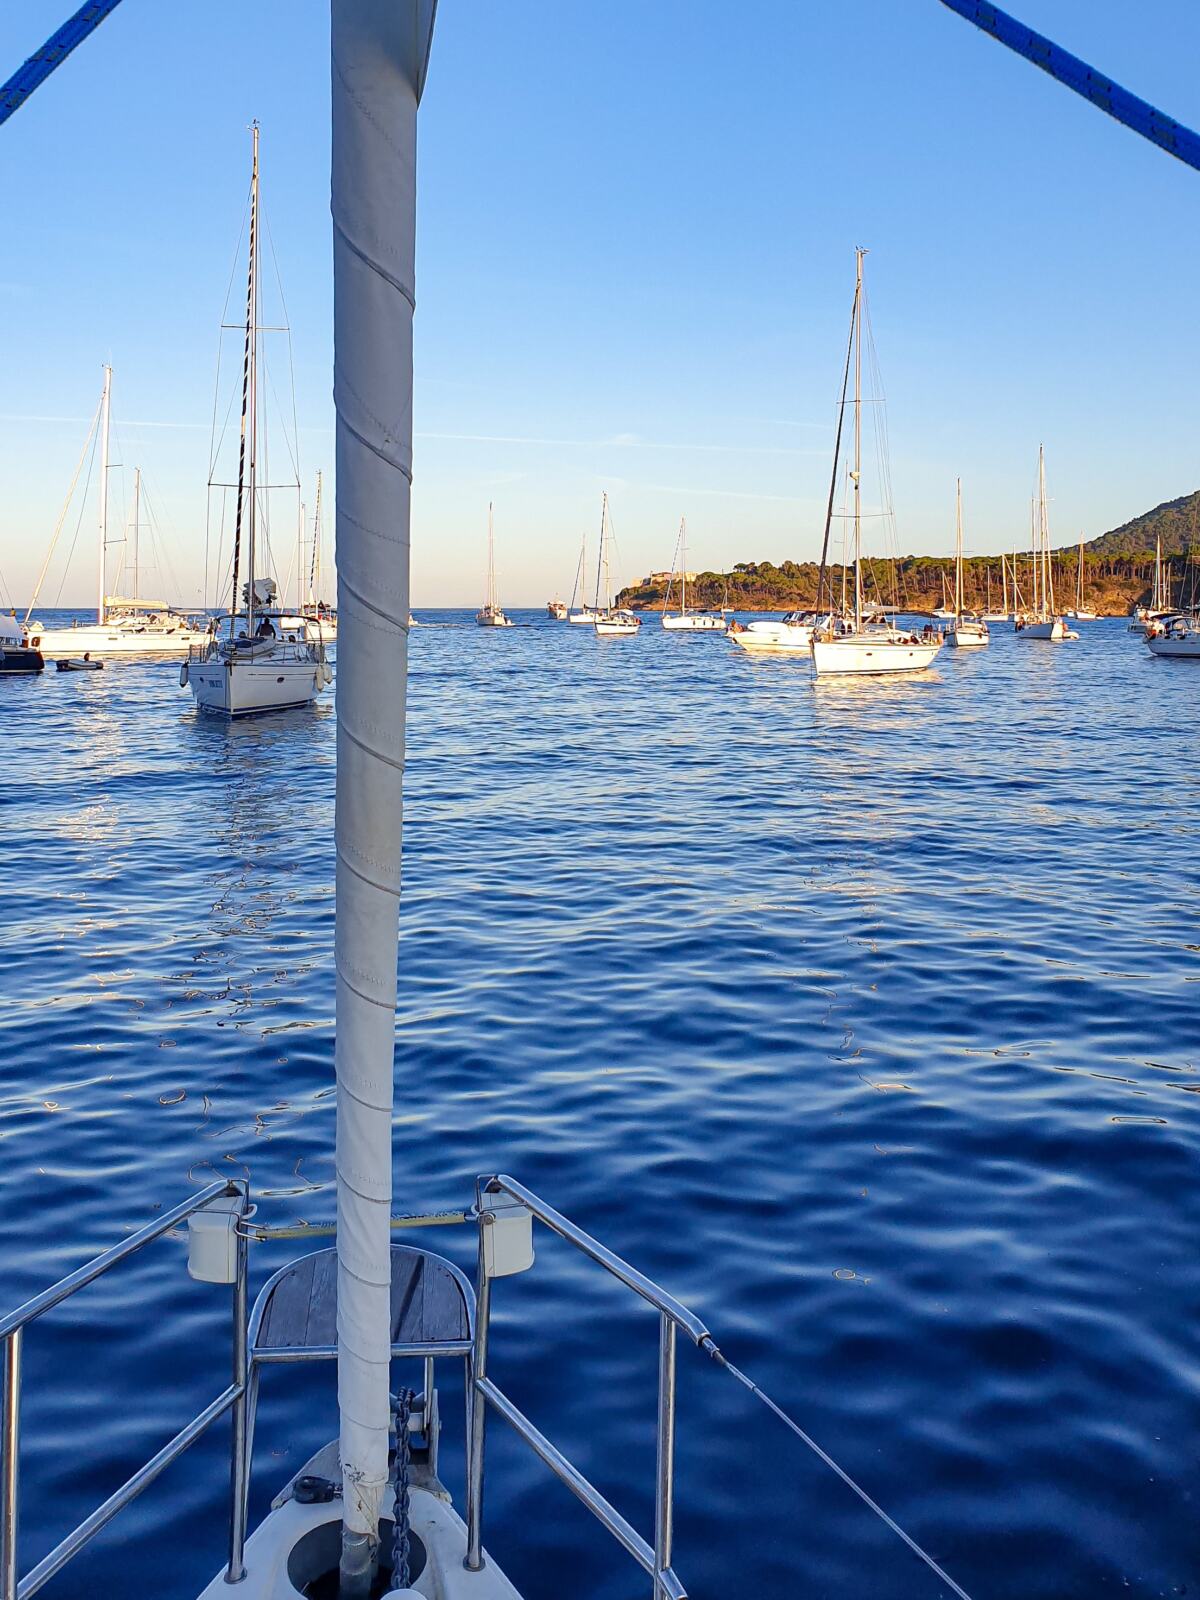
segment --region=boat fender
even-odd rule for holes
[[[180,666],[179,682],[181,687],[186,687],[189,681],[189,668],[186,662]]]

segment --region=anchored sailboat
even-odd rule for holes
[[[300,612],[308,625],[309,635],[327,643],[337,639],[337,608],[326,601],[323,590],[323,548],[324,544],[322,471],[316,472],[316,495],[307,594],[301,598]]]
[[[586,532],[583,537],[575,581],[566,620],[571,624],[580,625],[594,625],[598,615],[598,602],[590,607],[586,601],[587,562],[586,557]]]
[[[852,317],[852,340],[854,363],[854,464],[850,475],[853,486],[853,556],[854,588],[852,616],[823,623],[812,635],[811,656],[816,675],[876,674],[927,669],[936,658],[942,642],[940,636],[924,638],[897,627],[885,618],[870,620],[863,593],[861,522],[862,420],[863,263],[866,251],[860,248],[856,252],[856,275]]]
[[[133,596],[109,595],[107,589],[112,369],[106,365],[99,412],[100,442],[96,623],[50,628],[32,617],[65,518],[66,506],[50,544],[24,625],[29,647],[45,656],[182,654],[207,637],[207,626],[197,618],[175,609],[165,600],[144,598],[138,594],[138,555],[132,557]],[[136,469],[132,533],[135,550],[141,521],[141,471]],[[85,454],[94,434],[95,421],[83,446]],[[78,477],[78,468],[67,500],[68,505]]]
[[[641,626],[641,619],[631,610],[615,607],[613,603],[610,564],[611,530],[608,513],[608,498],[605,492],[602,497],[602,511],[599,554],[597,566],[596,599],[594,610],[594,629],[597,637],[622,637],[637,636]]]
[[[194,647],[181,670],[181,684],[191,688],[198,710],[234,717],[309,704],[332,679],[320,639],[312,640],[306,618],[276,605],[276,580],[258,572],[260,562],[265,565],[260,509],[266,490],[258,483],[260,322],[259,317],[259,131],[257,121],[252,128],[252,163],[249,226],[249,255],[242,381],[242,400],[231,589],[231,611],[213,619],[212,630],[204,644]],[[246,579],[239,590],[239,576],[244,569]]]
[[[687,543],[686,518],[681,518],[671,578],[661,619],[662,626],[665,630],[720,633],[726,632],[726,619],[722,613],[702,609],[689,611],[687,603]],[[678,612],[668,612],[674,578],[677,573],[680,580],[680,608]]]
[[[493,504],[489,502],[488,513],[488,555],[487,592],[484,605],[476,614],[476,624],[485,627],[509,627],[513,625],[497,601],[494,552]]]
[[[1016,619],[1016,632],[1024,639],[1050,640],[1056,642],[1078,636],[1067,629],[1064,617],[1056,610],[1048,516],[1044,454],[1044,448],[1039,445],[1038,490],[1033,520],[1032,555],[1032,601],[1029,609],[1021,612]]]
[[[986,646],[990,637],[987,623],[972,612],[967,611],[964,604],[963,565],[963,534],[961,478],[956,483],[956,541],[953,624],[947,635],[948,644],[961,648],[968,648]]]

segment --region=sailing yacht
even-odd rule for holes
[[[609,522],[607,492],[602,495],[602,511],[599,554],[597,566],[596,599],[594,610],[594,630],[597,637],[629,637],[638,635],[642,620],[630,609],[613,607],[610,562],[611,529]]]
[[[1130,626],[1130,631],[1148,634],[1151,625],[1162,623],[1176,614],[1176,608],[1171,605],[1171,588],[1169,563],[1163,564],[1161,531],[1156,536],[1155,563],[1154,579],[1150,604],[1134,608],[1134,620]]]
[[[1024,639],[1060,641],[1079,636],[1066,628],[1065,618],[1056,610],[1048,520],[1044,454],[1044,448],[1039,446],[1038,487],[1032,544],[1032,598],[1030,608],[1019,613],[1015,625],[1018,636]]]
[[[725,633],[727,625],[725,617],[722,613],[705,610],[689,610],[687,604],[687,551],[686,518],[682,518],[677,540],[674,564],[661,619],[662,626],[665,630],[718,633]],[[670,602],[672,585],[676,572],[680,579],[680,608],[678,612],[671,612],[666,609]]]
[[[489,502],[488,513],[488,558],[487,595],[484,605],[476,614],[476,622],[478,626],[505,628],[514,626],[497,601],[494,555],[493,505]]]
[[[240,435],[230,611],[214,618],[206,642],[191,649],[180,673],[181,686],[190,686],[198,710],[234,717],[309,704],[333,678],[320,639],[311,639],[307,619],[278,605],[275,579],[257,573],[266,529],[259,526],[260,501],[265,491],[258,483],[260,298],[259,127],[252,124],[252,163],[249,226],[249,247]],[[238,590],[244,560],[245,581]]]
[[[933,618],[939,620],[952,620],[956,614],[955,609],[950,603],[947,596],[947,586],[946,575],[944,570],[940,573],[942,589],[942,603],[931,612]]]
[[[991,570],[990,565],[987,571],[985,607],[981,619],[987,623],[1011,620],[1008,603],[1007,559],[1002,553],[1001,558],[1002,596],[1002,608],[999,612],[992,609],[990,584],[991,584]]]
[[[582,540],[578,566],[570,604],[567,610],[566,620],[573,625],[594,625],[599,613],[598,595],[594,604],[589,606],[586,601],[586,583],[587,573],[586,550],[586,532]]]
[[[1097,612],[1084,606],[1084,539],[1081,531],[1078,549],[1076,592],[1075,606],[1065,613],[1066,617],[1080,620],[1097,620]]]
[[[925,638],[896,626],[885,614],[873,619],[864,602],[862,574],[861,499],[862,442],[863,264],[866,251],[856,249],[856,278],[851,320],[851,337],[854,361],[854,463],[851,475],[853,490],[853,561],[854,587],[852,615],[823,622],[813,633],[810,646],[813,669],[818,676],[884,673],[921,670],[933,664],[942,643],[940,635]]]
[[[306,597],[301,598],[300,613],[305,620],[308,636],[324,643],[335,641],[337,636],[337,610],[323,596],[323,496],[322,473],[319,469],[316,475],[316,497],[313,523],[312,544]],[[298,568],[302,569],[302,547],[298,552]]]
[[[52,558],[63,518],[53,536],[24,625],[29,648],[46,656],[182,654],[206,638],[206,624],[194,616],[178,611],[164,600],[144,598],[138,594],[138,557],[133,555],[133,596],[108,595],[106,579],[109,545],[108,526],[112,368],[106,364],[101,400],[97,415],[100,429],[100,458],[97,568],[99,579],[95,622],[49,627],[33,617],[39,593]],[[140,493],[141,471],[136,469],[132,532],[135,552],[141,520]],[[94,434],[95,421],[84,447],[85,452]]]
[[[956,483],[956,536],[954,598],[954,608],[952,616],[952,627],[948,630],[947,643],[960,649],[987,646],[990,637],[987,622],[964,608],[962,507],[961,478]]]

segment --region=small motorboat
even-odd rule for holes
[[[29,644],[26,634],[14,615],[0,614],[0,675],[34,674],[43,671],[44,659],[40,651]]]
[[[93,660],[88,652],[81,657],[75,658],[64,658],[56,660],[55,664],[57,672],[98,671],[103,670],[104,664],[101,660]]]

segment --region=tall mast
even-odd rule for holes
[[[1083,532],[1081,531],[1079,544],[1077,578],[1077,611],[1082,611],[1083,605],[1084,587],[1083,583],[1084,565],[1084,541]]]
[[[963,607],[963,586],[962,515],[961,477],[956,482],[956,556],[955,579],[955,617],[956,623],[960,620]]]
[[[485,606],[492,611],[495,607],[494,537],[493,528],[493,505],[489,501],[488,516],[488,565],[487,588]]]
[[[107,519],[109,468],[109,451],[112,368],[107,364],[104,368],[104,381],[102,401],[101,440],[101,465],[99,503],[98,601],[97,606],[97,624],[103,626],[106,620],[106,589],[105,576],[107,541]]]
[[[1005,620],[1009,618],[1010,610],[1008,600],[1008,585],[1007,558],[1002,552],[1002,604]]]
[[[139,598],[139,539],[140,517],[140,468],[135,468],[134,477],[133,510],[132,532],[133,538],[133,599]]]
[[[332,0],[332,161],[339,648],[336,790],[336,1025],[338,1222],[338,1383],[342,1501],[341,1600],[369,1594],[378,1556],[380,1511],[388,1479],[393,1086],[404,757],[411,508],[417,110],[431,45],[434,6],[426,0]]]
[[[231,628],[238,609],[243,525],[249,526],[248,570],[250,577],[248,619],[248,632],[252,632],[254,549],[253,551],[254,499],[253,466],[256,447],[254,419],[254,392],[256,384],[257,245],[258,211],[258,125],[256,121],[253,125],[253,154],[249,232],[249,263],[248,268],[237,491],[232,569]]]
[[[681,616],[686,616],[687,612],[686,594],[687,570],[686,520],[682,517],[680,531],[681,563]]]
[[[601,577],[605,562],[605,533],[607,518],[607,495],[605,491],[602,496],[602,512],[594,604],[593,609],[600,610]]]
[[[1040,446],[1039,455],[1039,527],[1041,542],[1043,573],[1042,600],[1045,613],[1048,618],[1052,617],[1054,612],[1054,600],[1053,577],[1050,555],[1050,543],[1044,461],[1044,450]]]
[[[861,347],[863,272],[864,248],[856,247],[856,284],[854,330],[855,335],[854,462],[853,480],[854,488],[854,548],[855,594],[854,628],[856,633],[862,629],[861,537],[861,446],[862,442],[861,403],[862,351]]]
[[[316,499],[313,529],[313,548],[310,567],[309,588],[308,600],[310,604],[315,604],[319,599],[321,592],[321,564],[323,537],[323,520],[322,497],[323,493],[322,470],[316,472]]]
[[[256,119],[252,127],[253,151],[251,193],[248,347],[248,443],[247,466],[248,504],[248,546],[247,569],[249,584],[247,610],[247,634],[254,637],[257,510],[256,470],[257,436],[258,254],[259,162],[259,127]]]

